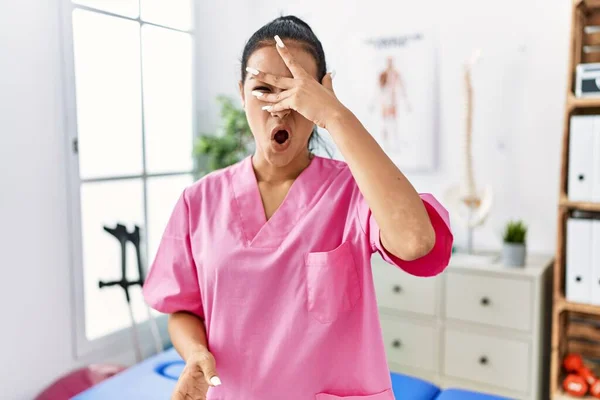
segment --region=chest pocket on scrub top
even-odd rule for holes
[[[308,297],[308,311],[311,316],[321,323],[332,323],[343,313],[352,310],[361,296],[361,289],[357,269],[349,242],[344,242],[334,250],[326,252],[317,252],[307,253],[305,259],[307,293]]]

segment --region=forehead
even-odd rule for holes
[[[248,60],[247,66],[272,74],[282,76],[293,77],[284,61],[277,50],[274,44],[260,48],[252,53]],[[316,61],[311,53],[307,51],[299,44],[292,42],[286,42],[286,46],[299,65],[311,75],[317,78],[317,68]]]

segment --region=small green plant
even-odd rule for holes
[[[506,225],[503,235],[503,239],[505,243],[525,244],[527,232],[527,226],[520,220],[515,221],[509,221]]]
[[[195,141],[193,149],[193,155],[197,163],[196,172],[197,178],[215,170],[221,169],[236,163],[249,154],[250,147],[253,143],[253,138],[252,133],[248,124],[244,110],[236,106],[234,100],[226,96],[218,96],[217,101],[220,106],[220,111],[221,119],[219,129],[215,134],[202,133]]]

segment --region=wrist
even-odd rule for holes
[[[327,121],[324,128],[331,134],[335,134],[331,131],[335,131],[342,126],[350,121],[354,118],[354,114],[350,110],[343,106],[338,108],[331,112]]]
[[[198,344],[192,344],[187,347],[185,353],[185,357],[186,361],[190,358],[195,357],[202,356],[208,353],[210,353],[209,352],[208,348],[204,345],[200,343],[196,343]]]

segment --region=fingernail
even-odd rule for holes
[[[263,92],[255,90],[254,90],[250,93],[253,95],[257,97],[261,97],[265,94]]]
[[[335,69],[334,71],[333,69],[330,73],[332,79],[335,77],[336,73]]]
[[[264,106],[263,105],[262,110],[270,111],[272,108],[272,106],[266,105],[268,106]]]
[[[257,75],[259,74],[259,71],[253,68],[249,67],[248,68],[247,66],[246,71],[256,76]]]
[[[274,38],[277,44],[280,48],[284,48],[285,46],[283,42],[279,36],[277,35],[275,35]]]
[[[221,385],[221,381],[219,377],[215,376],[210,379],[211,384],[215,385],[213,386],[217,386]]]

